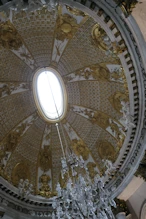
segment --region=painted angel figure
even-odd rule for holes
[[[129,102],[127,102],[121,101],[122,108],[121,112],[123,113],[123,117],[122,120],[124,124],[125,128],[125,130],[127,130],[132,127],[132,128],[136,126],[135,125],[133,121],[133,117],[130,113],[130,107]]]

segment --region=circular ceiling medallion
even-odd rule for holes
[[[61,121],[64,117],[66,113],[67,109],[67,95],[64,83],[60,75],[55,69],[48,67],[46,68],[42,68],[37,71],[34,76],[33,81],[33,85],[34,97],[36,105],[38,109],[38,111],[42,118],[46,121],[53,123]]]

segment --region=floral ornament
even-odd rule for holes
[[[84,160],[87,160],[89,156],[89,152],[90,154],[89,150],[83,141],[84,140],[79,139],[81,140],[74,139],[76,140],[73,140],[73,147],[74,151],[77,156],[82,156]]]
[[[71,39],[76,31],[77,31],[79,25],[77,23],[76,19],[69,15],[70,14],[65,14],[60,16],[59,16],[56,23],[56,39],[59,40],[64,41],[66,39]]]

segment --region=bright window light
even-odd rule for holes
[[[64,88],[65,90],[62,79],[58,75],[59,73],[56,74],[55,72],[50,70],[52,68],[47,68],[46,70],[42,70],[38,72],[37,73],[37,77],[35,77],[34,83],[36,83],[35,86],[35,96],[37,99],[37,107],[39,104],[39,108],[40,110],[45,116],[50,121],[57,121],[61,120],[65,110],[65,105],[64,100],[65,102]]]

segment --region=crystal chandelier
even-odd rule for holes
[[[62,179],[66,180],[66,187],[62,189],[59,182],[56,188],[57,196],[53,198],[53,203],[52,205],[53,209],[52,218],[65,219],[81,219],[85,218],[94,219],[107,219],[109,218],[114,219],[114,215],[113,215],[111,207],[116,207],[116,204],[112,197],[111,193],[105,188],[104,183],[104,177],[98,174],[91,180],[88,169],[82,157],[78,157],[72,152],[70,148],[67,148],[67,150],[64,150],[58,124],[56,124],[57,129],[60,140],[60,144],[62,149],[63,155],[61,159],[62,166],[61,175]],[[115,169],[110,161],[106,161],[107,168],[106,173],[110,174],[109,173]]]

